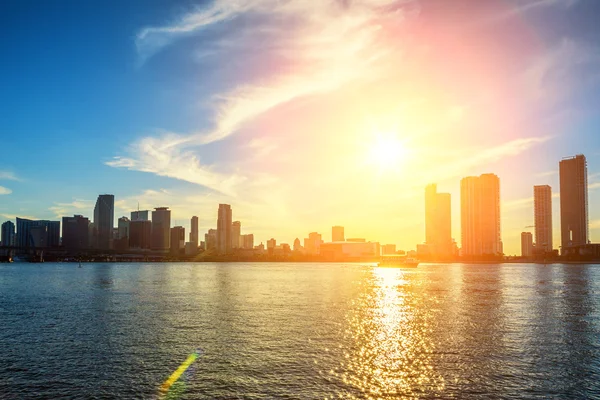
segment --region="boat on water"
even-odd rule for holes
[[[385,255],[387,256],[382,256],[380,261],[377,265],[378,267],[387,268],[416,268],[419,264],[418,260],[409,257],[397,255]]]

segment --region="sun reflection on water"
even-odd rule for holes
[[[348,315],[348,326],[346,334],[352,344],[344,355],[345,360],[337,371],[330,371],[345,384],[362,392],[360,398],[375,399],[387,397],[414,397],[420,394],[443,390],[444,385],[442,376],[436,374],[432,359],[433,347],[430,322],[431,314],[419,300],[423,294],[420,289],[416,275],[393,269],[374,268],[368,280],[368,287],[355,304],[353,312]],[[358,398],[347,392],[343,397]]]

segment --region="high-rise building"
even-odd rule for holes
[[[568,247],[573,246],[584,245],[588,243],[589,232],[588,219],[588,192],[587,163],[584,155],[576,155],[578,156],[562,159],[559,164],[561,231],[561,239],[562,251],[565,252]]]
[[[341,242],[345,241],[344,227],[340,226],[333,226],[332,229],[332,242]]]
[[[273,254],[276,247],[276,241],[274,238],[270,238],[272,239],[267,240],[267,252],[272,255]]]
[[[62,247],[69,250],[80,250],[89,248],[89,226],[90,222],[89,219],[80,215],[75,215],[72,217],[63,217],[62,222]]]
[[[60,243],[60,221],[32,220],[16,218],[16,235],[15,242],[17,247],[58,247]]]
[[[531,257],[533,254],[533,237],[531,232],[522,232],[521,235],[521,256],[524,257]]]
[[[461,220],[462,254],[466,256],[502,255],[502,251],[500,219],[500,180],[495,174],[484,174],[478,177],[466,177],[461,180]]]
[[[304,239],[304,247],[307,254],[312,255],[316,255],[320,254],[320,247],[323,242],[322,235],[316,232],[311,232],[313,233],[309,233],[309,237]]]
[[[118,219],[118,239],[130,238],[129,237],[130,223],[131,221],[126,217],[124,216]]]
[[[447,255],[451,254],[452,241],[451,232],[451,197],[449,193],[437,193],[437,184],[429,184],[425,190],[425,219],[426,241],[430,254],[435,255]]]
[[[181,252],[181,250],[185,248],[185,229],[181,226],[178,226],[171,228],[170,233],[171,237],[170,238],[170,244],[171,252],[176,254]]]
[[[217,223],[217,250],[219,254],[230,254],[232,251],[232,213],[231,206],[227,204],[219,204]]]
[[[191,218],[190,233],[190,242],[192,243],[192,247],[194,247],[197,249],[199,242],[198,220],[198,218],[196,215]]]
[[[136,220],[130,221],[129,228],[129,248],[134,249],[150,249],[152,245],[152,222],[148,220]]]
[[[246,234],[241,236],[241,240],[242,246],[240,246],[244,249],[250,250],[254,248],[254,235],[252,234]]]
[[[11,221],[7,221],[2,224],[1,229],[1,246],[15,246],[16,235],[15,232],[15,224]]]
[[[553,249],[553,234],[552,211],[552,190],[550,186],[546,185],[542,185],[538,186],[534,186],[534,212],[535,234],[535,239],[536,249],[546,252],[551,252]]]
[[[396,245],[394,244],[388,244],[381,246],[382,255],[391,255],[396,254]]]
[[[140,210],[136,211],[132,211],[131,214],[131,221],[148,221],[149,219],[149,212],[148,210],[138,211]]]
[[[302,249],[301,243],[298,237],[294,240],[293,249],[295,251],[301,251]]]
[[[94,210],[94,225],[95,233],[94,237],[96,242],[96,248],[101,249],[112,249],[112,243],[114,223],[114,195],[108,194],[103,195],[99,195]]]
[[[216,229],[209,229],[207,233],[205,235],[205,250],[216,250],[217,248],[218,237],[218,233]]]
[[[233,221],[232,224],[231,233],[231,237],[232,249],[236,249],[240,247],[241,226],[241,222],[239,221]]]
[[[152,249],[165,251],[170,249],[170,237],[171,211],[166,207],[157,207],[152,213]]]

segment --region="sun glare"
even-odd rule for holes
[[[372,143],[369,150],[369,162],[374,165],[378,166],[381,171],[390,170],[399,167],[404,160],[408,157],[408,152],[404,141],[401,140],[394,135],[386,134],[378,134]]]

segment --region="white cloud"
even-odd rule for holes
[[[0,180],[7,180],[18,181],[20,180],[13,172],[7,171],[0,171]]]
[[[67,203],[62,202],[54,203],[54,206],[49,207],[49,210],[53,212],[55,217],[60,218],[64,216],[68,216],[78,214],[82,214],[87,215],[92,212],[95,204],[95,202],[90,200],[79,199],[75,199],[71,202]]]
[[[8,188],[1,186],[0,187],[0,195],[7,195],[12,193],[12,190]]]

